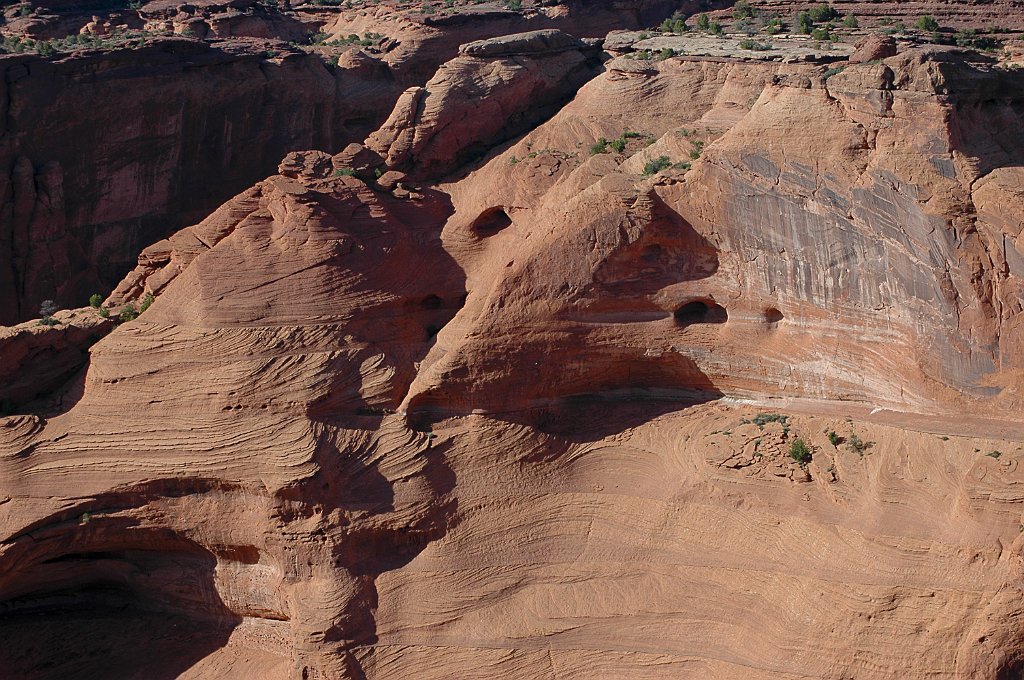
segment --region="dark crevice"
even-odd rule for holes
[[[511,219],[503,208],[499,207],[492,207],[483,212],[471,225],[472,232],[479,237],[484,238],[492,236],[500,232],[513,224]]]
[[[725,308],[711,301],[696,300],[687,303],[675,311],[674,318],[677,325],[686,326],[697,324],[722,324],[728,320],[728,314]]]

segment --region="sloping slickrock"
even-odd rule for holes
[[[281,677],[353,678],[350,648],[371,641],[375,573],[403,562],[444,526],[446,470],[424,435],[411,432],[389,411],[395,409],[437,330],[452,316],[464,292],[459,271],[439,247],[440,226],[451,208],[435,191],[399,199],[373,190],[361,181],[324,171],[322,153],[288,158],[294,177],[275,176],[229,203],[213,218],[171,241],[165,266],[153,252],[145,257],[150,274],[139,276],[160,293],[153,307],[94,346],[82,396],[70,413],[27,428],[25,416],[1,421],[11,437],[0,447],[0,597],[5,640],[2,667],[23,677],[180,674],[223,645],[228,658],[242,650],[248,660],[229,664],[239,678],[260,658]],[[224,677],[225,668],[213,660],[206,677]],[[50,619],[35,612],[61,611]]]

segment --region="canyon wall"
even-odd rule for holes
[[[365,148],[290,153],[274,175],[229,200],[203,221],[147,248],[109,303],[156,295],[152,307],[102,338],[56,408],[0,419],[0,612],[5,666],[33,679],[95,673],[219,677],[320,678],[794,678],[1005,678],[1021,673],[1021,463],[1019,214],[1019,143],[1004,132],[1020,125],[1021,75],[965,51],[926,47],[836,72],[818,64],[683,58],[614,60],[554,117],[459,179],[439,184],[414,180]],[[447,131],[422,119],[410,128],[424,140]],[[446,118],[474,109],[471,98],[450,98]],[[809,448],[802,461],[791,454],[795,437]],[[488,138],[477,126],[459,145]]]
[[[776,49],[703,57],[637,52],[628,34],[597,76],[592,45],[547,30],[469,44],[402,96],[400,46],[382,47],[380,61],[350,49],[334,72],[298,49],[270,59],[184,41],[157,42],[142,72],[131,51],[49,60],[9,56],[9,73],[74,74],[60,108],[26,107],[8,86],[10,139],[41,109],[40,130],[71,120],[99,92],[116,105],[101,110],[109,138],[82,128],[57,140],[113,169],[79,178],[47,154],[20,153],[5,191],[2,246],[49,264],[9,269],[3,284],[74,270],[76,251],[58,237],[73,225],[174,197],[156,166],[178,179],[185,148],[215,181],[189,187],[221,205],[168,236],[156,232],[104,305],[0,330],[0,489],[0,667],[19,678],[140,677],[384,680],[411,678],[628,678],[1005,680],[1024,674],[1024,400],[1024,242],[1024,74],[992,56],[957,48],[887,44],[888,56],[847,63],[844,49],[817,56],[804,39],[774,38]],[[306,141],[327,148],[291,152],[265,177],[221,201],[268,130],[281,132],[280,148]],[[323,140],[388,121],[339,151]],[[103,317],[149,296],[153,302],[134,320]],[[216,109],[177,89],[197,77]],[[314,104],[269,96],[259,77]],[[153,82],[140,109],[125,87]],[[341,87],[376,93],[349,107]],[[89,248],[117,240],[113,228]]]
[[[235,192],[269,173],[287,152],[296,148],[332,148],[365,134],[394,99],[386,69],[353,60],[349,68],[331,69],[318,57],[292,50],[270,60],[242,45],[211,45],[190,40],[162,39],[140,48],[78,53],[57,60],[22,54],[2,57],[4,122],[0,165],[3,169],[0,230],[0,321],[8,323],[35,316],[41,300],[53,299],[63,306],[81,306],[92,292],[108,292],[134,261],[140,250],[172,229],[197,220]]]

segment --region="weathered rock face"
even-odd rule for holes
[[[672,11],[673,2],[644,0],[624,3],[569,3],[526,14],[511,12],[415,21],[389,7],[340,12],[335,33],[394,31],[400,39],[389,45],[380,60],[350,48],[331,69],[318,56],[274,43],[267,60],[268,44],[232,41],[206,45],[194,41],[153,39],[143,48],[80,52],[54,60],[16,54],[0,59],[6,82],[3,98],[9,113],[0,150],[1,200],[9,206],[0,218],[0,323],[11,324],[30,317],[42,299],[56,299],[61,306],[80,306],[91,293],[109,291],[131,266],[140,249],[185,224],[199,220],[227,198],[270,173],[286,152],[310,147],[335,151],[377,129],[405,87],[424,82],[466,42],[534,28],[563,27],[577,35],[603,36],[612,21],[631,27],[657,21]],[[147,3],[141,12],[120,10],[93,20],[61,2],[51,8],[59,20],[37,37],[57,37],[71,30],[69,15],[92,22],[81,30],[98,35],[125,28],[188,33],[197,37],[253,36],[303,40],[325,18],[294,14],[246,2]],[[565,64],[571,70],[560,83],[550,72],[526,96],[546,97],[543,87],[554,86],[562,93],[582,82],[578,64]]]
[[[567,0],[569,1],[524,3],[525,11],[511,11],[502,3],[474,4],[452,14],[424,14],[416,7],[402,6],[398,3],[375,3],[372,7],[339,13],[333,22],[327,20],[324,29],[334,36],[381,34],[389,40],[384,58],[392,67],[399,81],[407,86],[419,85],[431,78],[439,64],[458,57],[460,46],[472,41],[545,29],[558,29],[580,38],[603,38],[611,28],[630,29],[651,27],[677,10],[686,13],[709,7],[726,7],[731,2],[696,0]]]
[[[857,43],[855,52],[850,56],[849,63],[866,63],[898,55],[898,50],[897,41],[890,36],[886,36],[877,34],[873,34],[864,38]]]
[[[439,359],[409,402],[409,408],[518,410],[562,396],[631,388],[681,388],[847,400],[918,411],[1021,409],[1019,388],[1006,378],[1019,372],[1021,289],[1013,243],[1022,229],[1018,218],[979,216],[972,195],[978,179],[1005,168],[979,187],[984,200],[1014,202],[1016,142],[1001,142],[1018,122],[1022,82],[1018,74],[966,63],[953,50],[913,51],[879,65],[853,66],[823,82],[820,67],[619,60],[557,117],[475,175],[451,188],[457,212],[445,232],[470,281],[466,336],[445,332],[437,349]],[[660,139],[612,173],[612,154],[583,157],[594,139],[615,136],[627,127]],[[689,174],[674,170],[653,185],[636,178],[645,162],[660,157],[695,164]],[[563,357],[540,376],[511,369],[507,356]],[[508,336],[508,325],[541,331]],[[799,129],[801,145],[788,144],[789,131]],[[542,155],[513,165],[531,150]],[[995,90],[1007,94],[998,104],[990,96]],[[626,107],[642,98],[642,111]],[[478,270],[487,282],[474,285]]]
[[[385,124],[367,140],[367,145],[385,158],[389,167],[424,177],[441,177],[459,168],[498,144],[531,128],[551,115],[573,96],[578,88],[595,75],[598,64],[597,55],[578,39],[556,30],[546,30],[474,42],[463,46],[461,56],[445,64],[425,86],[406,90]]]
[[[227,44],[217,48],[199,42],[162,40],[141,49],[83,53],[53,61],[25,55],[0,57],[6,115],[0,162],[0,324],[31,317],[43,299],[54,299],[63,306],[82,305],[92,292],[108,292],[129,268],[143,246],[167,235],[170,228],[199,219],[232,194],[269,173],[287,152],[296,148],[335,148],[366,135],[368,125],[380,120],[396,96],[386,72],[353,58],[332,71],[317,57],[293,52],[273,61]]]
[[[34,321],[12,327],[0,328],[0,413],[24,412],[35,399],[61,393],[63,386],[88,363],[88,348],[108,333],[114,325],[114,320],[100,316],[96,309],[80,309],[58,312],[53,318],[57,323],[51,327]]]
[[[246,659],[229,665],[236,675],[265,660],[273,677],[353,678],[349,648],[371,641],[374,574],[402,563],[444,527],[447,475],[427,436],[406,430],[397,416],[381,416],[397,405],[437,330],[455,313],[464,292],[460,271],[440,248],[440,228],[451,207],[438,193],[376,192],[355,178],[333,177],[331,157],[314,152],[288,160],[289,176],[275,176],[228,203],[218,215],[172,242],[182,273],[157,285],[154,273],[143,278],[161,293],[153,307],[96,345],[80,399],[65,421],[16,417],[3,420],[0,504],[4,537],[0,585],[5,635],[4,667],[29,677],[48,674],[39,641],[77,649],[79,643],[107,652],[95,660],[63,654],[60,673],[115,674],[180,672],[225,643]],[[33,466],[49,458],[73,477],[83,471],[93,482],[25,477]],[[178,626],[179,634],[155,634],[140,648],[129,628],[165,617],[156,630]],[[70,483],[81,500],[58,509],[42,499]],[[109,455],[128,441],[147,451],[125,467]],[[89,617],[106,611],[117,612],[112,630],[98,630]],[[122,399],[116,435],[105,426],[112,398]],[[140,436],[161,421],[168,437]],[[38,448],[41,438],[79,450]],[[176,352],[187,347],[194,364],[180,364]],[[59,422],[67,423],[66,435],[50,439]],[[115,464],[114,475],[89,473]],[[233,272],[250,270],[248,282]],[[205,669],[213,678],[222,668]]]
[[[273,176],[224,204],[206,220],[146,249],[111,301],[156,293],[152,307],[96,344],[70,411],[0,418],[0,636],[0,665],[21,677],[394,678],[935,678],[999,680],[1024,673],[1021,379],[1021,142],[1022,76],[952,50],[911,50],[883,61],[827,70],[823,65],[699,59],[616,59],[551,120],[456,183],[419,188],[395,170],[375,179],[376,156],[366,148],[290,154]]]

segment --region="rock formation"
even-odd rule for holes
[[[383,156],[389,167],[428,177],[441,177],[463,166],[475,156],[531,128],[556,111],[575,94],[576,90],[593,76],[597,63],[595,56],[581,41],[557,30],[546,30],[469,43],[463,46],[461,56],[445,64],[425,86],[412,88],[402,95],[388,120],[368,140],[368,146]]]
[[[421,85],[466,42],[551,25],[575,35],[602,36],[612,21],[630,28],[662,20],[675,6],[666,0],[582,3],[546,7],[539,12],[455,15],[410,23],[405,14],[383,4],[368,21],[366,9],[342,10],[331,25],[314,11],[292,12],[247,0],[209,1],[182,4],[151,2],[136,10],[121,9],[96,15],[68,3],[48,2],[25,18],[15,9],[0,32],[14,41],[26,36],[59,44],[59,53],[45,57],[21,53],[0,58],[5,84],[1,99],[8,113],[0,156],[0,175],[10,175],[2,201],[21,206],[19,214],[0,217],[0,323],[15,323],[29,318],[42,299],[55,299],[63,306],[79,306],[92,293],[109,291],[130,267],[141,248],[206,215],[226,199],[268,174],[288,151],[317,148],[334,152],[376,130],[409,84]],[[304,45],[321,25],[339,33],[397,30],[384,47]],[[580,85],[585,69],[575,64],[560,84],[551,72],[545,82],[564,95]],[[538,91],[537,115],[524,117],[519,126],[537,122],[539,113],[557,102]],[[54,182],[59,196],[34,206]],[[190,36],[189,40],[153,37],[153,33]],[[95,42],[66,42],[81,33]],[[20,52],[28,43],[14,43]]]
[[[4,178],[0,185],[0,321],[11,322],[32,316],[44,298],[69,306],[83,305],[90,294],[109,291],[145,245],[167,235],[169,229],[198,219],[232,194],[270,172],[285,153],[295,148],[332,147],[363,136],[379,110],[392,104],[386,77],[354,62],[351,68],[329,70],[319,58],[295,52],[268,61],[264,55],[185,40],[165,39],[140,48],[84,53],[54,61],[30,55],[3,56],[5,119],[0,165]],[[59,98],[53,87],[61,83]]]
[[[515,142],[507,120],[449,124],[466,116],[470,84],[483,98],[478,110],[524,111],[517,89],[576,69],[586,57],[575,39],[548,34],[470,44],[424,88],[421,107],[401,106],[365,146],[288,153],[272,174],[192,225],[147,246],[105,305],[156,298],[142,316],[114,327],[90,309],[58,314],[58,326],[26,325],[0,334],[0,357],[35,356],[46,380],[0,423],[0,666],[19,678],[140,677],[313,679],[484,678],[933,678],[1002,680],[1024,674],[1023,563],[1022,238],[1024,75],[992,57],[956,47],[899,47],[896,55],[849,63],[850,47],[789,60],[770,50],[714,57],[652,53],[629,41],[585,86],[544,86],[550,104],[576,90],[574,99]],[[8,205],[13,225],[68,197],[67,182],[23,162]],[[486,149],[487,157],[450,173],[463,150]],[[0,366],[0,373],[28,389],[32,373]],[[538,39],[546,50],[522,55]]]

